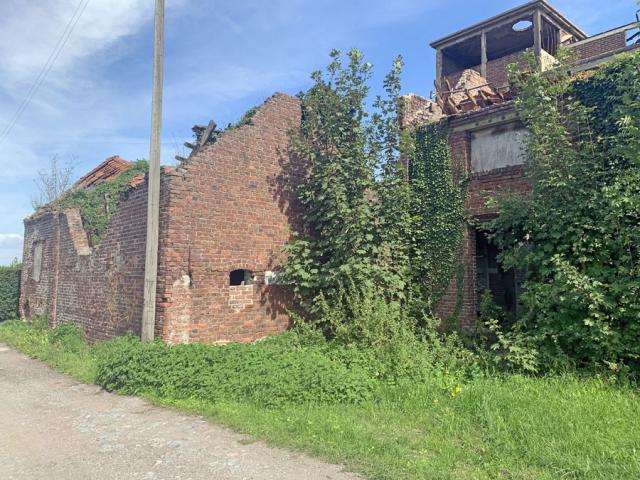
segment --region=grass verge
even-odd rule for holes
[[[225,395],[210,400],[207,393],[188,395],[177,387],[175,380],[167,380],[163,388],[140,389],[138,393],[158,404],[200,414],[274,444],[296,448],[363,472],[373,479],[640,479],[640,404],[637,390],[632,387],[617,386],[597,378],[582,378],[572,375],[537,378],[514,375],[502,376],[477,375],[462,381],[452,389],[443,389],[441,384],[425,381],[377,382],[370,394],[353,401],[281,401],[277,405]],[[124,353],[122,340],[89,347],[68,326],[49,331],[19,322],[5,322],[0,325],[0,341],[85,382],[95,381],[104,365],[114,366],[114,358]],[[280,340],[236,347],[196,347],[204,352],[195,358],[191,352],[175,358],[191,358],[183,368],[201,361],[218,362],[218,369],[228,369],[229,375],[273,375],[268,368],[286,368],[281,359],[289,361],[292,377],[307,370],[296,367],[296,355],[306,356],[310,353],[305,345],[292,346],[291,337]],[[156,362],[156,358],[166,358],[165,346],[139,350],[139,362]],[[226,380],[216,377],[215,381],[251,389],[255,394],[263,386],[257,381]],[[344,351],[336,357],[312,344],[314,355],[326,354],[330,362],[345,361]],[[139,372],[120,370],[120,375],[138,375],[141,383],[144,379]],[[223,365],[225,355],[232,355],[235,361]],[[256,364],[266,365],[265,370],[252,370]],[[273,378],[287,379],[287,371]],[[331,375],[332,367],[323,370]],[[131,370],[135,362],[125,366]]]

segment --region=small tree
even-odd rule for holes
[[[316,72],[311,76],[315,84],[306,92],[301,94],[303,119],[301,128],[292,135],[293,150],[299,156],[308,160],[310,167],[307,179],[297,190],[301,208],[302,229],[296,240],[289,245],[289,261],[284,272],[302,304],[311,315],[327,324],[334,333],[341,328],[332,328],[342,322],[357,323],[358,310],[374,298],[390,307],[383,309],[393,318],[390,323],[399,323],[408,317],[417,322],[432,314],[432,307],[453,273],[464,219],[464,204],[460,186],[452,175],[446,130],[440,126],[417,132],[402,131],[399,124],[402,58],[398,56],[384,82],[385,95],[374,98],[370,115],[367,105],[371,68],[359,50],[350,50],[345,65],[338,50],[331,53],[332,60],[325,73]],[[406,170],[403,159],[411,158],[412,169]]]
[[[58,158],[55,154],[50,160],[49,167],[38,170],[38,175],[34,182],[38,190],[31,198],[32,207],[36,210],[56,200],[66,191],[71,187],[77,158],[72,156],[65,164],[60,164]]]

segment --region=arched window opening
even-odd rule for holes
[[[237,269],[230,272],[229,277],[229,286],[252,285],[254,282],[254,277],[253,273],[249,270],[243,269]]]

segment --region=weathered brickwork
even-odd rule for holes
[[[204,342],[249,341],[284,330],[289,324],[286,293],[283,286],[265,285],[264,272],[278,270],[278,254],[291,235],[295,208],[292,204],[289,184],[303,174],[301,168],[289,154],[289,130],[300,123],[300,105],[298,99],[282,94],[276,94],[267,101],[251,119],[251,123],[223,134],[215,143],[205,145],[167,178],[169,194],[162,206],[157,333],[170,343],[199,341]],[[229,273],[239,269],[249,270],[256,277],[253,285],[230,286]]]
[[[163,169],[161,180],[159,254],[155,335],[170,343],[250,341],[285,330],[289,325],[289,312],[294,308],[287,288],[277,284],[277,275],[282,259],[282,249],[295,230],[298,217],[293,191],[305,177],[305,163],[289,153],[289,131],[301,123],[301,108],[299,99],[278,93],[262,104],[248,124],[225,131],[217,140],[198,147],[177,169]],[[47,312],[51,326],[69,322],[81,326],[92,341],[105,339],[128,332],[139,334],[143,303],[147,184],[140,175],[119,205],[100,244],[90,248],[79,211],[42,210],[25,220],[25,229],[20,309],[24,318]],[[505,88],[494,89],[465,80],[474,77],[464,66],[479,61],[477,56],[457,61],[455,43],[466,41],[460,32],[435,43],[442,59],[442,47],[452,53],[444,70],[438,61],[439,82],[448,90],[464,83],[465,87],[434,102],[414,95],[405,96],[400,121],[402,128],[438,121],[449,114],[450,144],[456,178],[470,177],[466,204],[473,221],[491,219],[500,213],[488,201],[503,194],[524,193],[529,189],[523,165],[515,159],[518,134],[506,127],[517,121],[511,101],[514,94],[507,85],[506,65],[521,61],[522,50],[486,61],[486,82]],[[443,320],[456,319],[465,329],[474,326],[477,312],[476,272],[481,276],[486,269],[480,261],[476,270],[476,250],[486,250],[486,239],[469,224],[460,252],[460,268],[436,310]],[[626,48],[625,32],[614,30],[607,34],[576,42],[571,48],[584,69],[593,67],[593,59]],[[119,157],[112,157],[80,179],[77,188],[90,188],[133,166]],[[520,8],[539,8],[554,18],[555,12],[544,2],[531,2]],[[476,26],[478,43],[493,20],[486,26]],[[507,45],[493,54],[514,50]],[[571,26],[577,40],[585,37]],[[549,59],[545,52],[541,59],[543,66]],[[468,108],[456,108],[466,100]],[[479,64],[470,70],[481,71]]]
[[[450,126],[453,130],[449,139],[454,171],[458,179],[470,175],[467,191],[466,207],[472,219],[481,221],[495,218],[499,213],[490,200],[509,194],[523,194],[530,190],[523,165],[515,165],[473,174],[471,167],[471,131],[456,131],[455,128],[470,122],[474,122],[489,115],[504,117],[506,112],[504,107],[498,107],[486,112],[481,112],[457,119],[450,117]],[[476,289],[476,228],[470,225],[466,230],[460,254],[461,270],[452,281],[437,308],[438,315],[444,320],[456,317],[463,328],[471,328],[476,322],[478,301]]]
[[[627,44],[626,39],[626,33],[623,31],[617,33],[597,38],[584,40],[573,45],[569,45],[569,48],[573,55],[575,60],[584,60],[619,50],[625,48]]]
[[[139,333],[142,308],[146,227],[146,208],[147,190],[144,184],[131,190],[121,202],[109,226],[106,236],[100,244],[93,248],[89,247],[86,233],[82,227],[78,210],[70,210],[40,214],[25,220],[24,270],[22,275],[21,312],[25,317],[48,312],[50,326],[66,323],[73,323],[82,327],[90,341],[106,339],[129,332]],[[35,244],[44,241],[45,248],[42,258],[41,278],[37,280],[33,277]]]
[[[156,333],[170,343],[199,341],[207,342],[250,341],[288,328],[288,296],[282,285],[265,285],[265,272],[277,271],[279,251],[290,238],[295,218],[291,189],[304,174],[302,167],[289,158],[289,130],[300,123],[300,100],[278,93],[268,100],[256,113],[249,124],[226,132],[214,143],[207,144],[174,171],[164,169],[161,179],[161,211]],[[147,185],[145,181],[130,190],[111,220],[106,236],[99,245],[90,249],[78,210],[42,213],[25,220],[24,267],[22,281],[21,311],[25,317],[48,312],[50,324],[73,323],[81,326],[90,340],[97,341],[130,332],[139,334],[143,302]],[[251,285],[229,285],[230,271],[244,269],[252,272]],[[41,256],[40,278],[34,279],[34,253]]]

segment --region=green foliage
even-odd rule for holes
[[[466,217],[465,203],[466,179],[457,180],[454,175],[448,140],[448,130],[446,122],[421,126],[413,132],[415,144],[409,157],[410,199],[409,210],[411,217],[409,256],[411,262],[413,297],[428,302],[430,307],[440,298],[459,266],[458,260]]]
[[[506,327],[505,314],[503,309],[495,303],[491,290],[485,290],[481,297],[476,340],[482,356],[487,365],[501,371],[515,372],[533,374],[538,373],[540,360],[536,345],[537,341],[524,331],[521,323],[516,323],[510,328]]]
[[[84,340],[84,336],[77,326],[64,324],[50,330],[47,327],[47,316],[35,317],[32,323],[28,323],[21,321],[11,321],[3,322],[0,327],[0,341],[30,356],[46,362],[53,367],[84,382],[94,382],[96,371],[96,362],[93,350]]]
[[[317,402],[322,403],[347,403],[360,402],[370,397],[375,386],[374,381],[355,363],[348,365],[335,361],[320,346],[299,344],[292,332],[280,337],[269,339],[250,345],[209,346],[197,344],[169,347],[161,343],[143,344],[131,337],[115,340],[103,346],[106,351],[98,354],[98,366],[97,383],[108,389],[130,394],[151,394],[161,397],[200,399],[215,403],[224,400],[245,401],[268,407],[276,407],[291,403]]]
[[[343,66],[339,52],[331,52],[332,61],[325,76],[318,72],[313,73],[314,86],[302,95],[303,121],[300,130],[292,134],[293,150],[311,163],[308,180],[301,185],[297,193],[302,209],[302,230],[300,238],[290,245],[286,276],[309,311],[316,314],[321,295],[328,302],[339,294],[339,288],[352,281],[369,288],[378,288],[381,295],[387,286],[391,295],[398,290],[398,285],[393,284],[393,275],[382,262],[380,241],[373,207],[374,173],[376,158],[372,150],[370,131],[362,124],[368,115],[364,107],[369,88],[366,84],[371,74],[371,65],[363,62],[362,54],[355,49],[348,53],[348,66]]]
[[[71,190],[64,194],[59,201],[59,207],[64,208],[78,208],[81,214],[83,225],[87,233],[90,245],[94,246],[100,243],[106,233],[110,221],[124,195],[130,190],[131,179],[140,174],[148,172],[148,163],[144,160],[138,160],[134,167],[121,173],[115,178],[108,182],[103,183],[89,189],[83,189]]]
[[[515,267],[527,271],[528,279],[523,299],[525,314],[518,326],[536,338],[543,358],[548,360],[569,358],[579,366],[607,365],[615,370],[640,367],[640,172],[640,54],[624,55],[603,66],[590,78],[573,82],[562,67],[546,73],[535,72],[523,76],[512,66],[511,75],[520,92],[516,105],[521,117],[531,133],[528,149],[532,193],[526,197],[500,200],[501,215],[494,224],[494,240],[504,251],[502,259],[506,268]]]
[[[371,68],[357,49],[348,53],[348,63],[344,65],[339,52],[333,50],[326,73],[314,72],[314,87],[301,94],[303,113],[302,127],[291,135],[294,153],[310,162],[308,176],[297,192],[302,209],[302,231],[289,246],[285,275],[305,309],[330,335],[334,335],[342,322],[358,322],[344,294],[349,291],[356,295],[378,297],[383,312],[407,310],[416,325],[423,325],[422,320],[431,316],[433,306],[455,272],[457,255],[464,222],[464,194],[454,178],[447,141],[447,130],[442,126],[425,127],[413,132],[402,132],[398,119],[402,106],[399,95],[402,59],[398,56],[384,82],[385,96],[374,99],[372,116],[366,110]],[[402,323],[407,312],[391,314]],[[360,333],[344,326],[345,330],[361,336],[363,324],[359,324]],[[327,317],[327,305],[331,310],[334,317]],[[346,308],[343,313],[336,313],[337,308]]]
[[[11,320],[19,317],[19,302],[20,286],[21,264],[14,262],[7,266],[0,266],[0,321]]]
[[[225,131],[234,129],[239,128],[246,125],[250,125],[252,123],[252,119],[260,107],[258,106],[254,106],[246,111],[239,120],[234,123],[229,123],[225,129]]]

